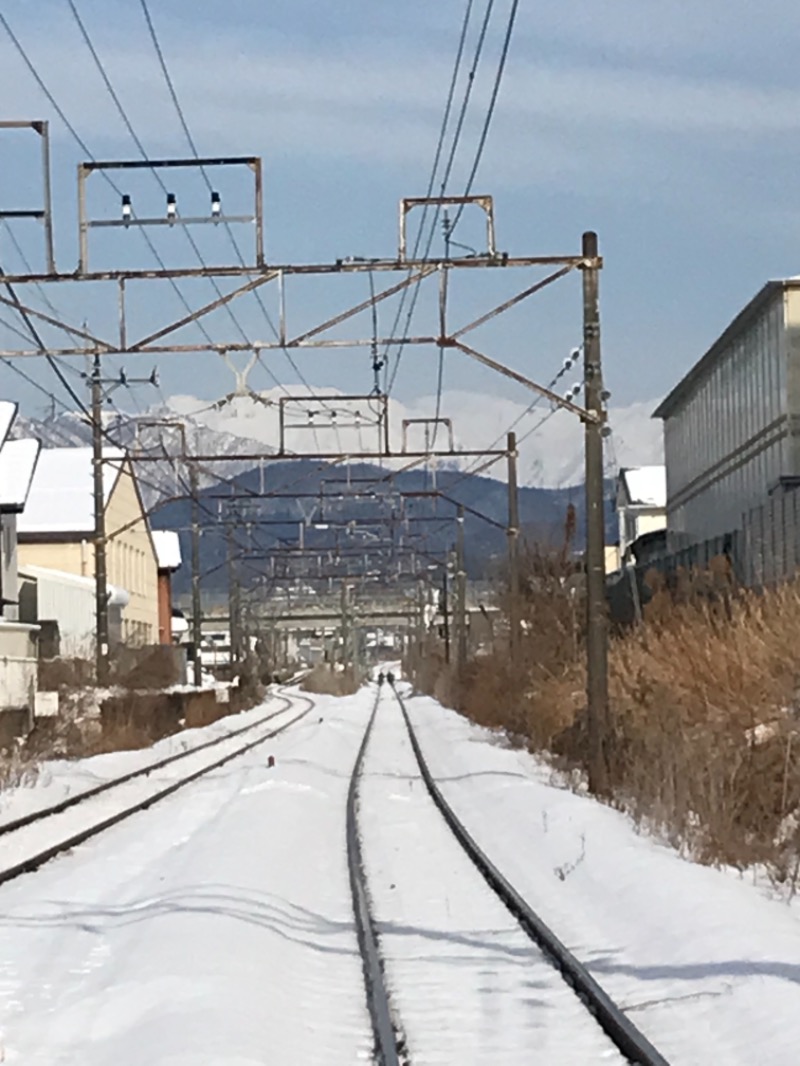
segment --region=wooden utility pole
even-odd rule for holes
[[[608,683],[608,628],[605,589],[605,542],[603,446],[604,418],[600,336],[598,242],[596,233],[588,232],[583,235],[583,321],[585,405],[587,411],[597,417],[584,420],[585,437],[586,550],[585,555],[587,630],[586,637],[587,659],[587,702],[589,749],[589,784],[594,792],[603,794],[608,788],[608,769],[605,745],[609,722]]]
[[[91,378],[92,453],[94,529],[95,606],[96,614],[96,675],[98,684],[102,685],[107,682],[109,673],[109,638],[107,556],[103,467],[103,432],[102,417],[103,385],[100,355],[95,353]]]
[[[200,655],[202,636],[202,609],[200,579],[200,537],[198,477],[196,463],[189,461],[189,468],[191,507],[191,573],[192,596],[192,640],[194,649],[193,679],[195,687],[200,687],[202,683],[202,665]]]
[[[464,506],[460,504],[458,508],[457,525],[456,562],[456,590],[457,652],[457,663],[459,674],[463,673],[467,660],[467,626],[466,593],[465,542],[465,532],[464,528],[465,516]]]
[[[519,571],[519,547],[518,543],[519,525],[516,434],[510,431],[507,436],[508,506],[508,525],[507,529],[508,545],[509,589],[509,651],[512,659],[516,659],[519,648],[520,626]]]

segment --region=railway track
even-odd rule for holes
[[[448,804],[431,775],[402,698],[391,685],[391,704],[377,696],[350,779],[347,815],[348,864],[369,1012],[373,1029],[375,1061],[382,1066],[412,1066],[422,1047],[427,1062],[465,1060],[463,1047],[458,1055],[458,1009],[481,1010],[493,1020],[487,1040],[499,1061],[507,1061],[505,1010],[517,1010],[507,1029],[525,1032],[526,1050],[542,1061],[632,1063],[641,1066],[669,1066],[662,1056],[488,859]],[[370,753],[379,729],[387,730],[384,762]],[[461,1003],[461,986],[474,994],[470,1007]],[[425,819],[425,839],[420,839],[420,820]],[[531,1004],[530,988],[542,989]]]
[[[37,869],[51,860],[164,799],[193,782],[282,733],[307,716],[314,706],[313,701],[305,696],[281,695],[277,698],[282,705],[253,722],[184,751],[179,752],[69,797],[57,803],[0,825],[0,885]],[[154,787],[143,796],[127,797],[131,784],[139,786],[140,780],[181,762],[193,765],[192,769],[164,785],[152,782]],[[208,760],[203,757],[213,749],[236,741],[259,730],[258,735],[238,744],[221,756]],[[270,729],[270,723],[285,715],[292,715]],[[290,714],[299,704],[302,709],[295,714]]]

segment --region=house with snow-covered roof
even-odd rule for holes
[[[37,645],[38,626],[20,623],[17,533],[17,523],[26,505],[40,450],[40,442],[33,439],[11,440],[10,435],[17,413],[17,404],[9,401],[0,401],[0,734],[4,740],[10,735],[27,732],[32,727],[37,687]]]
[[[18,525],[20,566],[44,568],[87,578],[94,578],[94,510],[92,449],[88,447],[43,448],[32,482],[27,505]],[[125,451],[107,446],[103,451],[103,477],[107,555],[107,575],[112,606],[122,609],[119,638],[123,643],[134,646],[157,643],[159,630],[157,553],[132,465]]]
[[[666,470],[664,465],[621,468],[617,477],[616,496],[616,505],[619,529],[619,552],[620,562],[623,566],[631,561],[631,547],[640,537],[666,529],[666,513],[667,501]]]
[[[176,636],[173,630],[173,619],[171,578],[173,573],[180,568],[182,561],[179,536],[177,532],[168,530],[152,530],[152,536],[156,552],[158,572],[159,644],[172,644]]]

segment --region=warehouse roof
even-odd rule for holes
[[[776,297],[781,296],[788,289],[800,289],[800,278],[768,281],[733,320],[701,358],[668,394],[654,412],[653,417],[665,419],[681,406],[682,401],[690,395],[694,388],[707,374],[720,355],[727,350],[731,342],[759,318]]]
[[[174,571],[180,567],[182,562],[179,537],[177,532],[164,530],[152,530],[152,538],[155,549],[158,569]]]
[[[629,504],[658,508],[666,508],[667,502],[666,469],[664,465],[653,465],[635,468],[621,468],[619,476],[628,498]]]
[[[91,447],[42,449],[31,485],[27,503],[18,523],[18,533],[23,534],[46,534],[51,533],[90,534],[94,532],[93,476],[92,453]],[[120,475],[125,459],[125,452],[115,448],[103,448],[103,471],[104,499],[107,503]]]

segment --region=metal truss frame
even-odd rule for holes
[[[50,161],[49,121],[45,120],[0,120],[0,131],[30,129],[39,135],[41,142],[41,160],[43,200],[42,208],[33,208],[0,210],[0,220],[29,219],[41,222],[43,227],[45,255],[48,271],[53,276],[56,272],[54,253]]]
[[[123,355],[250,351],[369,348],[399,346],[431,346],[457,350],[578,416],[584,422],[602,422],[602,417],[496,361],[464,340],[474,331],[576,270],[598,271],[602,266],[602,257],[583,248],[580,254],[513,256],[495,251],[493,200],[490,196],[404,198],[400,204],[400,228],[397,253],[393,258],[368,259],[349,257],[326,263],[266,264],[261,246],[261,160],[257,157],[237,157],[228,159],[95,162],[79,164],[81,259],[76,273],[57,273],[51,260],[49,273],[5,275],[3,281],[20,288],[23,298],[18,303],[2,298],[2,302],[65,331],[69,342],[48,349],[50,356],[119,354]],[[95,170],[146,167],[249,165],[256,175],[257,262],[249,265],[229,264],[191,268],[86,270],[86,234],[93,223],[125,225],[125,220],[89,220],[85,212],[84,178]],[[452,203],[478,205],[487,215],[487,253],[461,257],[407,258],[405,217],[412,208]],[[288,326],[285,279],[368,273],[403,273],[403,278],[307,330],[293,335]],[[134,283],[161,280],[172,282],[183,278],[231,279],[238,282],[232,290],[144,336],[130,340],[128,290]],[[189,342],[177,336],[181,330],[273,281],[278,281],[280,312],[276,339]],[[433,279],[438,279],[438,323],[430,332],[406,335],[331,337],[330,331],[392,296]],[[86,283],[105,291],[109,284],[116,289],[118,327],[116,337],[102,337],[66,325],[24,300],[25,286],[78,285]],[[449,275],[455,270],[547,268],[548,273],[466,323],[451,325],[448,320]],[[17,347],[0,349],[2,358],[41,356],[41,348]],[[165,221],[179,222],[177,215]]]

